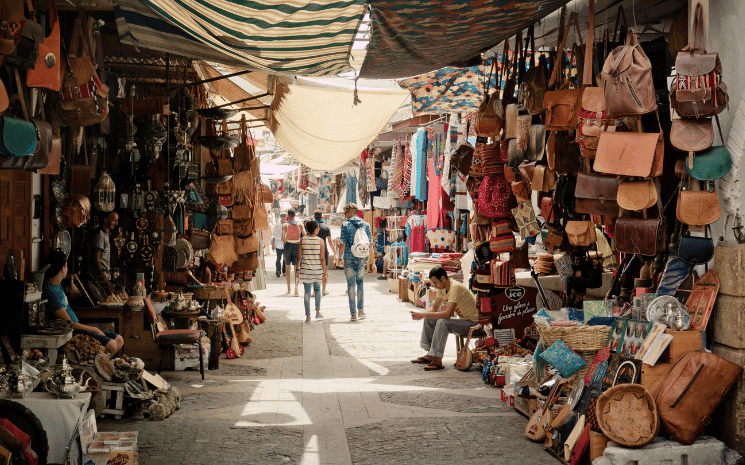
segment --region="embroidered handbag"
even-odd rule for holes
[[[517,224],[522,240],[540,234],[540,228],[535,215],[531,202],[528,201],[519,203],[517,207],[511,210]]]
[[[639,43],[637,37],[633,32],[629,31],[625,45],[615,48],[610,54],[604,63],[601,75],[603,84],[607,112],[610,117],[637,116],[654,111],[657,107],[657,100],[653,80],[651,63]]]
[[[565,227],[565,230],[569,243],[575,246],[582,247],[588,247],[592,245],[597,241],[597,237],[595,227],[593,221],[568,221]]]
[[[63,85],[60,102],[64,122],[69,126],[74,127],[87,126],[99,123],[105,119],[109,112],[108,103],[108,88],[102,81],[95,69],[91,60],[91,51],[90,38],[82,31],[85,18],[81,13],[81,18],[76,19],[69,52],[67,57],[68,69]],[[80,46],[81,40],[83,44],[82,50]]]
[[[483,180],[479,188],[478,201],[478,210],[481,215],[488,218],[501,218],[509,216],[509,213],[514,202],[510,184],[506,180],[503,176],[493,175],[488,175]]]
[[[704,47],[705,29],[703,17],[703,7],[697,3],[694,17],[691,42],[677,54],[675,65],[676,73],[670,93],[671,105],[681,117],[699,118],[718,114],[727,108],[729,98],[726,86],[722,79],[722,65],[717,53],[707,53]]]

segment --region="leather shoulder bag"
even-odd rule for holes
[[[602,71],[602,79],[608,115],[612,117],[635,116],[645,114],[657,109],[657,101],[653,81],[651,63],[639,43],[637,36],[629,31],[625,45],[615,48],[608,57],[604,64]]]
[[[652,394],[658,407],[663,429],[670,434],[671,438],[684,445],[691,445],[710,422],[712,415],[729,391],[741,376],[743,371],[742,367],[712,353],[701,351],[692,351],[683,355],[655,385],[652,389]]]
[[[697,265],[706,264],[714,258],[714,245],[713,240],[709,235],[710,228],[707,224],[704,237],[691,236],[690,231],[686,230],[680,237],[678,243],[677,252],[678,258],[687,264],[692,265]]]
[[[720,204],[716,190],[712,184],[708,189],[695,191],[686,189],[680,189],[676,209],[676,217],[681,223],[693,226],[700,226],[712,224],[718,220],[721,214],[721,209]]]
[[[672,106],[680,116],[685,117],[698,118],[716,115],[722,112],[728,105],[729,98],[726,85],[722,79],[722,65],[717,53],[707,53],[704,45],[705,29],[703,18],[703,8],[699,2],[696,7],[692,32],[692,41],[678,53],[675,62],[676,76],[673,82],[670,94]]]
[[[16,82],[24,116],[24,120],[7,116],[0,117],[0,157],[14,159],[14,158],[27,157],[37,151],[38,137],[36,128],[29,118],[28,110],[17,69],[13,68],[16,78]],[[23,166],[13,166],[9,169],[18,168],[23,168]],[[21,163],[25,166],[25,160]]]
[[[693,152],[689,151],[688,161],[686,165],[686,169],[688,173],[692,178],[705,181],[712,181],[720,178],[727,174],[730,170],[732,165],[730,154],[726,146],[711,146],[693,156]],[[716,116],[717,127],[719,131],[721,140],[724,141],[718,116]]]
[[[662,175],[664,151],[664,144],[661,127],[659,133],[641,133],[641,124],[637,121],[637,132],[601,132],[596,157],[593,167],[597,172],[622,176],[643,177],[654,177]]]
[[[657,205],[659,216],[658,218],[631,218],[623,216],[619,217],[615,224],[615,249],[617,252],[635,254],[650,257],[666,250],[665,242],[664,219],[664,212],[661,197],[659,193],[659,182],[655,179],[655,186],[657,190]]]
[[[528,39],[526,42],[526,54],[528,43],[531,45],[530,62],[530,68],[526,73],[520,86],[521,90],[520,94],[523,105],[530,115],[542,114],[545,110],[543,101],[548,88],[547,62],[544,55],[541,55],[537,61],[537,67],[535,57],[536,53],[534,35],[534,27],[532,24],[528,29]]]
[[[575,193],[576,199],[576,211],[580,213],[613,216],[618,216],[619,212],[619,205],[617,202],[617,198],[619,187],[619,180],[614,176],[609,176],[605,175],[580,172],[578,174]]]
[[[552,131],[549,135],[546,146],[547,162],[549,167],[558,173],[577,173],[583,168],[583,159],[581,153],[579,144],[575,141],[575,137],[571,136],[569,132],[560,131],[562,132]]]
[[[570,88],[569,82],[559,89],[546,92],[544,99],[544,107],[546,111],[545,125],[546,130],[555,131],[573,130],[577,128],[579,106],[582,100],[583,88]],[[560,72],[564,72],[560,68],[561,59],[572,24],[574,24],[582,44],[582,38],[576,13],[572,13],[569,19],[560,45],[557,49],[557,54],[551,77],[548,84],[548,88],[551,89],[557,81]]]
[[[649,179],[638,181],[624,181],[619,184],[617,200],[619,207],[625,210],[632,211],[641,211],[653,207],[657,202],[657,191],[653,181]]]
[[[569,243],[577,247],[591,247],[597,240],[597,236],[594,224],[592,221],[582,220],[580,221],[569,221],[566,223],[565,230]]]
[[[60,22],[57,13],[56,4],[55,0],[49,0],[49,9],[48,20],[50,24],[50,34],[45,38],[43,42],[38,44],[38,54],[36,60],[35,68],[27,70],[26,79],[26,83],[28,87],[43,87],[58,93],[62,85],[61,48],[61,31]]]

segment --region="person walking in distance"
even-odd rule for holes
[[[284,244],[284,251],[285,271],[287,286],[287,294],[291,294],[291,286],[292,266],[298,263],[299,244],[302,236],[302,227],[300,223],[295,221],[295,209],[289,209],[287,215],[287,219],[282,228],[282,241]],[[298,283],[296,279],[295,284],[295,290],[294,295],[298,297]]]
[[[372,236],[370,226],[357,215],[357,207],[355,203],[350,203],[345,206],[345,213],[346,221],[343,222],[341,230],[341,254],[343,258],[343,265],[347,281],[348,293],[351,317],[351,321],[367,318],[364,311],[364,296],[363,292],[364,276]]]
[[[329,255],[328,248],[330,246],[329,242],[331,238],[331,232],[329,227],[325,224],[320,210],[315,210],[314,215],[314,219],[318,224],[319,228],[318,237],[324,240],[324,246],[323,244],[324,251],[324,259],[326,264],[328,264],[328,259]],[[328,295],[328,292],[326,290],[326,280],[323,283],[323,296]]]
[[[284,270],[282,258],[283,258],[284,244],[282,238],[283,226],[286,220],[287,214],[283,212],[279,215],[279,221],[273,226],[272,241],[272,248],[276,253],[277,256],[276,261],[276,277],[280,277]]]
[[[326,283],[328,278],[327,266],[324,260],[324,252],[322,249],[325,245],[325,241],[317,236],[319,231],[318,222],[311,220],[306,223],[306,229],[307,235],[301,238],[299,246],[298,258],[298,262],[296,266],[296,275],[303,284],[304,288],[304,300],[306,323],[310,323],[311,319],[310,314],[310,309],[311,285],[315,295],[315,307],[316,311],[315,318],[318,319],[324,318],[320,312],[321,293],[320,282]]]

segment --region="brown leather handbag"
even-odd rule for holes
[[[465,176],[469,174],[470,168],[472,162],[474,150],[473,146],[467,143],[461,143],[451,155],[451,166],[457,170],[461,175]]]
[[[251,234],[250,236],[244,237],[235,236],[235,251],[240,255],[244,255],[259,250],[259,240],[257,234]]]
[[[234,168],[236,172],[246,171],[250,170],[252,161],[255,157],[255,149],[253,144],[253,140],[249,136],[245,114],[243,114],[241,119],[240,134],[241,142],[233,150],[234,164]]]
[[[62,85],[61,34],[60,22],[57,13],[55,0],[50,0],[48,19],[50,25],[50,34],[45,38],[43,42],[38,44],[38,52],[34,69],[27,70],[26,79],[26,83],[28,87],[42,87],[47,88],[55,92],[59,91]]]
[[[553,223],[555,219],[555,215],[553,205],[553,200],[552,196],[546,196],[540,199],[540,207],[541,215],[547,224]]]
[[[221,235],[213,234],[210,246],[207,255],[207,260],[215,265],[222,265],[231,266],[238,258],[235,248],[235,237],[231,234]]]
[[[635,116],[651,112],[657,109],[657,100],[653,80],[651,63],[639,43],[636,35],[629,31],[625,45],[615,48],[606,59],[601,73],[608,115],[612,117]]]
[[[569,243],[574,246],[583,247],[588,247],[594,245],[597,240],[597,236],[594,224],[592,221],[580,220],[582,221],[568,221],[565,227],[565,230]]]
[[[528,185],[525,181],[516,181],[511,183],[511,188],[514,195],[518,201],[525,201],[530,199],[530,191]]]
[[[556,180],[555,172],[545,165],[535,165],[533,179],[531,185],[532,190],[543,192],[550,192],[554,187]]]
[[[639,181],[622,181],[618,187],[618,193],[617,198],[618,206],[625,210],[634,211],[641,211],[653,207],[657,202],[657,191],[654,182],[650,179]]]
[[[268,220],[268,214],[264,203],[259,201],[255,201],[253,211],[253,224],[255,230],[264,230],[268,229],[269,225]]]
[[[560,132],[552,131],[549,136],[546,147],[547,161],[549,167],[558,173],[577,173],[582,169],[583,161],[579,145],[572,136],[570,132]]]
[[[716,190],[712,186],[711,190],[704,190],[696,191],[681,189],[679,193],[676,209],[676,217],[682,223],[694,226],[701,226],[711,224],[717,221],[721,214],[721,209],[720,204]]]
[[[205,249],[209,248],[210,244],[210,232],[206,230],[194,228],[192,229],[190,234],[189,241],[194,249]]]
[[[615,224],[615,251],[622,253],[628,253],[651,257],[666,250],[664,224],[664,212],[660,195],[659,194],[659,180],[654,180],[657,191],[657,206],[659,217],[650,219],[646,218],[636,218],[622,217],[618,218]]]
[[[617,202],[617,196],[619,184],[619,180],[614,176],[610,176],[580,172],[578,174],[575,191],[576,201],[575,210],[579,213],[612,216],[618,216],[619,212],[619,206]]]
[[[681,117],[698,118],[717,115],[727,108],[729,98],[726,86],[722,79],[722,65],[717,53],[707,53],[705,49],[705,28],[703,18],[703,9],[701,5],[697,4],[693,23],[692,38],[691,42],[677,54],[675,65],[676,74],[670,93],[671,105]]]
[[[538,60],[538,66],[536,66],[535,59],[535,54],[534,27],[532,24],[528,29],[528,39],[526,42],[526,54],[528,42],[531,46],[530,63],[530,67],[524,76],[520,86],[523,105],[530,115],[536,115],[545,112],[544,103],[544,96],[548,89],[547,61],[545,55],[541,55]]]
[[[217,235],[233,235],[233,219],[226,219],[218,222],[216,229]]]
[[[75,127],[87,126],[99,123],[105,119],[109,111],[108,94],[109,90],[95,70],[91,57],[91,51],[90,38],[84,33],[83,28],[85,18],[82,14],[80,18],[76,19],[69,53],[67,57],[68,69],[63,85],[60,102],[63,120],[68,126]],[[80,46],[81,40],[83,44],[82,50]]]
[[[711,118],[701,118],[699,119],[673,119],[672,122],[670,136],[670,142],[676,149],[685,152],[696,152],[705,150],[711,147],[713,143],[713,127]]]
[[[652,392],[658,407],[663,429],[670,434],[672,439],[684,445],[691,445],[710,422],[712,415],[729,391],[741,376],[743,371],[742,367],[712,353],[701,351],[692,351],[683,355],[653,387]]]
[[[544,98],[544,107],[546,111],[545,122],[546,130],[550,131],[563,130],[573,130],[577,128],[578,120],[578,112],[582,98],[583,88],[570,88],[570,84],[567,83],[559,89],[546,92]],[[561,67],[563,51],[565,49],[566,43],[572,24],[574,24],[578,34],[580,30],[577,14],[573,12],[570,16],[564,31],[558,50],[551,77],[548,84],[548,89],[552,89],[559,78],[559,73],[562,72]]]
[[[253,210],[251,206],[243,204],[237,204],[233,206],[232,213],[231,217],[235,220],[242,219],[249,219],[253,217]]]
[[[661,129],[659,133],[621,132],[605,132],[601,133],[593,169],[597,172],[622,176],[643,177],[654,177],[662,175],[664,151],[664,143]],[[640,125],[636,125],[640,131]]]

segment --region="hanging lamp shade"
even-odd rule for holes
[[[101,176],[94,188],[93,193],[94,205],[99,212],[110,212],[114,210],[115,206],[115,202],[116,188],[114,183],[110,176],[105,171]]]

